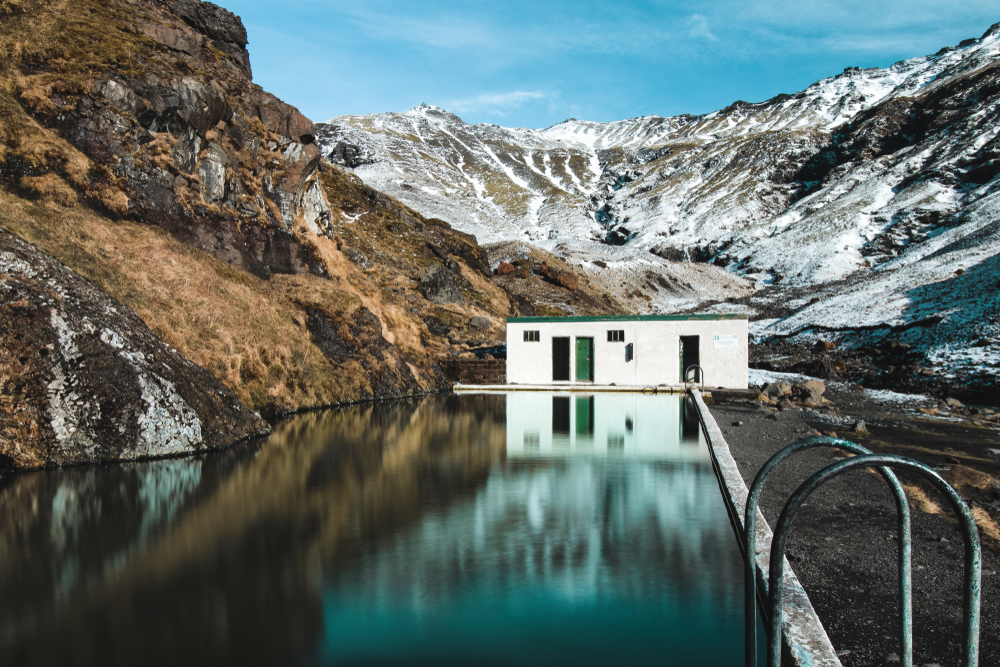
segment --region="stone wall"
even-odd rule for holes
[[[490,384],[506,384],[506,360],[500,359],[457,359],[458,382],[465,384],[483,385]]]

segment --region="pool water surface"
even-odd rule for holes
[[[515,393],[435,396],[415,400],[365,405],[299,416],[279,424],[267,441],[189,458],[18,474],[0,490],[0,654],[5,664],[38,665],[212,664],[217,665],[740,665],[743,658],[742,563],[693,405],[677,395]]]

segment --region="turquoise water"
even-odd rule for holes
[[[739,553],[702,437],[681,397],[628,394],[584,395],[517,394],[432,397],[306,415],[281,423],[267,441],[216,454],[174,460],[47,471],[15,476],[0,492],[0,656],[5,664],[420,665],[739,665],[742,661],[742,574]]]

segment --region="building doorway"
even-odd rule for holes
[[[576,338],[576,381],[581,382],[589,382],[593,381],[593,338]]]
[[[700,362],[699,336],[681,336],[679,353],[680,359],[680,380],[682,383],[691,380],[704,382],[704,378],[701,377]],[[686,377],[686,370],[692,366],[699,366],[699,368],[691,370],[691,377]]]
[[[553,373],[552,377],[553,381],[570,381],[570,339],[567,337],[555,337],[552,339],[553,361]]]

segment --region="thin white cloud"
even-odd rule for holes
[[[485,93],[473,98],[453,101],[448,104],[449,109],[459,113],[484,113],[504,117],[510,112],[519,108],[529,101],[545,99],[551,96],[543,91],[512,91],[503,93]]]
[[[499,41],[494,33],[495,27],[483,22],[455,16],[400,14],[389,14],[361,7],[349,12],[344,12],[346,20],[362,30],[369,36],[385,41],[401,41],[454,50],[461,50],[495,48]]]
[[[696,38],[703,38],[712,41],[718,41],[718,38],[713,34],[709,28],[707,19],[701,14],[694,14],[688,18],[689,35]]]

